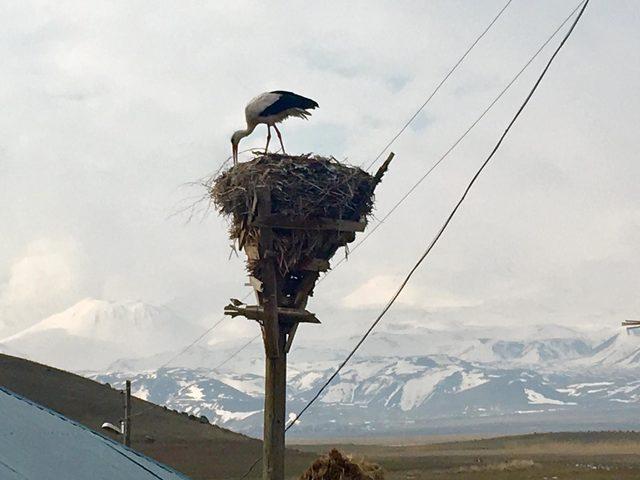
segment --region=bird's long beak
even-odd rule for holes
[[[238,161],[238,145],[234,143],[233,145],[232,143],[233,161],[234,166],[237,165]]]

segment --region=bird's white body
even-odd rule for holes
[[[308,98],[286,91],[274,91],[260,94],[251,100],[247,105],[245,109],[245,116],[247,128],[243,130],[239,130],[234,133],[231,140],[233,148],[233,152],[234,164],[237,163],[237,155],[238,145],[241,139],[251,134],[258,124],[266,124],[268,128],[267,143],[265,150],[266,154],[271,136],[271,126],[275,129],[280,141],[283,153],[284,153],[284,147],[281,134],[276,125],[289,117],[295,117],[306,119],[312,114],[307,110],[319,107],[316,102]]]
[[[268,115],[261,115],[270,106],[276,103],[281,98],[281,94],[270,92],[265,92],[250,100],[245,109],[245,114],[247,125],[254,127],[261,123],[273,126],[289,117],[297,117],[306,119],[312,114],[303,109],[294,107],[286,109],[274,114]]]

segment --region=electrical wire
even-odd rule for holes
[[[374,321],[344,360],[335,371],[305,406],[285,428],[286,433],[315,402],[326,388],[336,377],[354,355],[398,298],[413,275],[430,253],[440,239],[467,196],[474,184],[491,160],[501,145],[503,141],[535,93],[554,60],[571,35],[590,1],[585,0],[580,11],[560,43],[550,58],[528,94],[492,150],[470,181],[456,204],[442,225],[425,250],[405,277],[397,290]]]
[[[471,52],[480,41],[488,32],[502,15],[512,2],[512,0],[508,0],[507,2],[488,25],[474,41],[448,72],[423,103],[418,109],[405,123],[392,139],[387,143],[376,157],[367,166],[364,170],[369,170],[393,144],[404,132],[427,105],[453,73]],[[364,163],[360,165],[362,167]]]
[[[260,333],[244,344],[237,350],[230,355],[217,365],[210,370],[215,371],[219,369],[248,347],[259,338],[261,337],[261,333]],[[142,415],[147,412],[155,408],[160,406],[156,404],[151,404],[146,408],[142,410],[131,415],[132,418]],[[184,390],[196,384],[201,380],[197,380],[180,387],[180,390]],[[166,405],[174,399],[178,392],[174,392],[167,400],[163,402]],[[159,367],[158,372],[161,368],[165,367]]]
[[[226,319],[226,315],[223,315],[215,324],[206,330],[193,341],[182,349],[168,360],[157,368],[156,371],[166,367],[176,359],[181,356],[198,343]],[[213,177],[215,177],[221,172],[224,167],[232,158],[230,155],[219,167]],[[252,147],[241,151],[238,153],[243,153],[259,149]],[[251,294],[252,293],[248,293],[241,299],[244,300],[248,299]],[[278,148],[277,152],[281,151]]]
[[[255,341],[263,335],[260,333],[254,337],[248,342],[246,343],[239,349],[233,353],[223,361],[215,367],[213,369],[214,371],[219,369],[231,360],[249,346]]]
[[[222,316],[219,320],[206,330],[194,340],[183,348],[177,353],[170,358],[165,362],[155,369],[160,370],[166,367],[176,359],[181,356],[203,339],[205,337],[217,327],[225,320],[226,316]]]

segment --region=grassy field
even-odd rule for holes
[[[442,443],[431,443],[427,437],[422,444],[398,446],[391,440],[384,444],[364,444],[297,445],[293,447],[308,452],[325,452],[334,447],[346,453],[352,454],[355,459],[363,458],[380,464],[385,470],[387,480],[446,480],[451,479],[468,480],[518,480],[523,479],[555,480],[566,479],[585,480],[608,479],[640,479],[640,434],[635,432],[582,432],[578,433],[550,433]]]

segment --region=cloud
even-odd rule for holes
[[[396,306],[432,310],[456,308],[465,308],[479,306],[482,302],[476,300],[466,299],[451,292],[440,289],[426,288],[422,285],[413,283],[406,286],[396,302]],[[351,309],[368,309],[372,307],[384,307],[397,291],[403,279],[402,277],[393,275],[378,275],[369,279],[363,284],[355,289],[343,298],[342,302],[345,307]]]
[[[3,334],[8,334],[30,325],[68,306],[80,298],[84,286],[83,269],[85,260],[82,255],[80,246],[71,238],[64,239],[43,239],[34,241],[27,245],[22,254],[10,264],[8,280],[0,285],[0,317]]]
[[[279,88],[294,90],[318,100],[321,106],[309,122],[290,120],[282,128],[290,151],[328,153],[358,164],[374,158],[505,2],[327,2],[303,3],[209,2],[13,2],[0,19],[3,34],[0,94],[4,115],[0,116],[0,229],[3,233],[0,255],[3,316],[28,322],[54,306],[67,307],[79,290],[86,296],[168,305],[189,319],[217,318],[229,298],[245,294],[243,258],[229,257],[226,223],[214,215],[184,226],[181,218],[168,218],[182,198],[201,191],[185,192],[177,187],[213,172],[229,154],[229,134],[243,124],[243,105],[258,92]],[[593,3],[531,103],[432,254],[413,279],[400,301],[417,308],[437,307],[462,321],[514,321],[521,318],[581,322],[586,310],[596,322],[626,314],[637,308],[637,296],[630,287],[640,259],[637,247],[640,162],[635,161],[640,62],[632,50],[640,41],[640,28],[629,4]],[[308,308],[318,313],[334,308],[342,310],[323,317],[323,332],[337,326],[352,310],[382,305],[439,226],[483,157],[488,153],[532,83],[544,60],[540,58],[496,107],[384,225],[315,291]],[[574,6],[573,2],[515,2],[423,112],[414,128],[407,129],[394,146],[396,160],[377,193],[377,213],[380,218],[452,144]],[[265,131],[258,128],[245,145],[263,145]],[[596,294],[603,287],[619,296]]]

